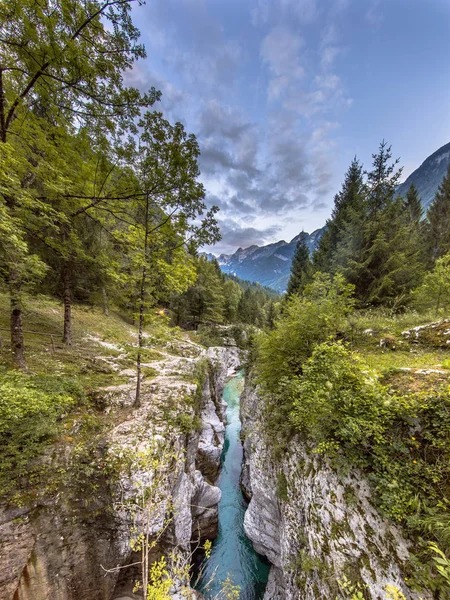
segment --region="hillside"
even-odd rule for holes
[[[228,274],[232,274],[242,279],[254,282],[258,282],[265,286],[272,288],[280,292],[285,291],[290,274],[291,263],[295,252],[297,242],[302,236],[311,252],[315,249],[324,229],[316,230],[310,234],[303,232],[293,238],[289,243],[283,240],[264,246],[253,245],[245,249],[240,248],[233,254],[229,255],[223,254],[218,257],[218,262],[222,271]]]
[[[404,197],[413,182],[417,189],[425,211],[433,200],[437,190],[443,179],[450,163],[450,142],[440,148],[425,160],[399,187],[397,192]]]

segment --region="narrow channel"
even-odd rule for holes
[[[262,557],[256,553],[250,540],[246,537],[243,527],[244,515],[247,505],[241,491],[239,482],[243,456],[243,450],[240,438],[241,425],[239,415],[239,403],[244,383],[243,373],[239,373],[227,382],[224,389],[223,397],[227,405],[227,422],[225,440],[221,461],[221,471],[217,485],[222,490],[222,497],[219,506],[219,525],[218,536],[214,542],[210,558],[204,566],[204,573],[197,589],[208,599],[215,598],[222,588],[222,582],[229,577],[233,584],[240,587],[240,600],[259,600],[263,598],[268,578],[269,567]],[[205,590],[205,584],[213,577],[212,583]]]

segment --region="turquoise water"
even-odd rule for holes
[[[243,520],[247,504],[242,495],[239,482],[243,456],[243,451],[240,436],[239,401],[244,382],[242,374],[238,374],[225,385],[223,397],[227,404],[227,423],[225,441],[221,461],[221,474],[216,485],[222,490],[222,497],[219,506],[219,527],[218,536],[214,542],[210,559],[203,564],[204,572],[198,588],[209,599],[214,598],[220,591],[222,582],[229,576],[234,585],[240,585],[240,600],[259,600],[263,597],[268,577],[269,567],[254,550],[251,541],[246,537],[243,527]],[[209,581],[215,572],[213,581],[206,590],[205,583]]]

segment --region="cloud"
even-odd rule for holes
[[[374,27],[378,26],[383,22],[383,17],[380,10],[380,0],[369,0],[369,6],[365,13],[365,18],[368,23]]]
[[[270,242],[280,231],[280,227],[276,225],[260,229],[253,227],[244,227],[239,223],[231,218],[224,220],[219,220],[219,223],[223,238],[222,241],[213,246],[206,248],[206,251],[212,251],[216,254],[229,253],[235,252],[238,247],[244,248],[252,245],[256,245],[260,246]]]
[[[230,10],[211,0],[153,0],[139,13],[143,16],[138,21],[147,38],[148,61],[139,64],[126,75],[128,83],[145,90],[153,84],[163,92],[161,107],[170,119],[183,121],[187,130],[196,133],[201,151],[199,162],[201,177],[207,191],[207,203],[219,205],[223,238],[222,247],[267,243],[281,229],[273,223],[301,222],[314,211],[321,210],[324,202],[331,203],[334,191],[332,185],[334,137],[339,125],[340,113],[349,107],[351,100],[337,66],[344,51],[340,38],[338,15],[347,7],[349,0],[254,0],[255,9],[251,11],[248,3],[232,3],[232,11],[239,11],[240,23],[230,20]]]
[[[215,99],[208,102],[200,114],[198,133],[202,150],[199,162],[202,172],[208,175],[217,174],[231,170],[245,173],[248,176],[257,176],[259,172],[257,164],[258,158],[258,132],[256,126],[241,111],[221,103]]]
[[[149,57],[157,55],[161,73],[167,66],[172,72],[181,74],[185,83],[192,88],[196,88],[196,94],[205,94],[207,89],[216,93],[227,93],[234,84],[242,54],[241,44],[235,39],[227,38],[221,23],[209,8],[209,3],[202,0],[154,0],[145,5],[145,10],[140,10],[138,22],[148,41],[146,45]]]
[[[207,105],[200,115],[200,134],[206,137],[210,137],[219,134],[229,139],[234,140],[239,139],[242,134],[249,129],[251,123],[247,122],[241,112],[229,106],[220,103],[215,99],[209,101]]]

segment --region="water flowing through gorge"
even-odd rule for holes
[[[221,474],[216,485],[222,490],[222,497],[219,506],[219,528],[218,537],[214,542],[210,559],[206,563],[204,573],[198,589],[204,593],[206,598],[214,598],[221,588],[223,582],[229,577],[233,584],[240,586],[240,600],[259,600],[263,597],[268,577],[269,567],[255,551],[251,542],[246,536],[243,527],[244,515],[247,505],[241,491],[239,482],[243,455],[243,450],[240,438],[239,402],[244,382],[243,374],[241,372],[227,382],[222,396],[227,404],[227,422],[225,442],[221,460]],[[205,590],[205,584],[213,577],[212,583]]]

